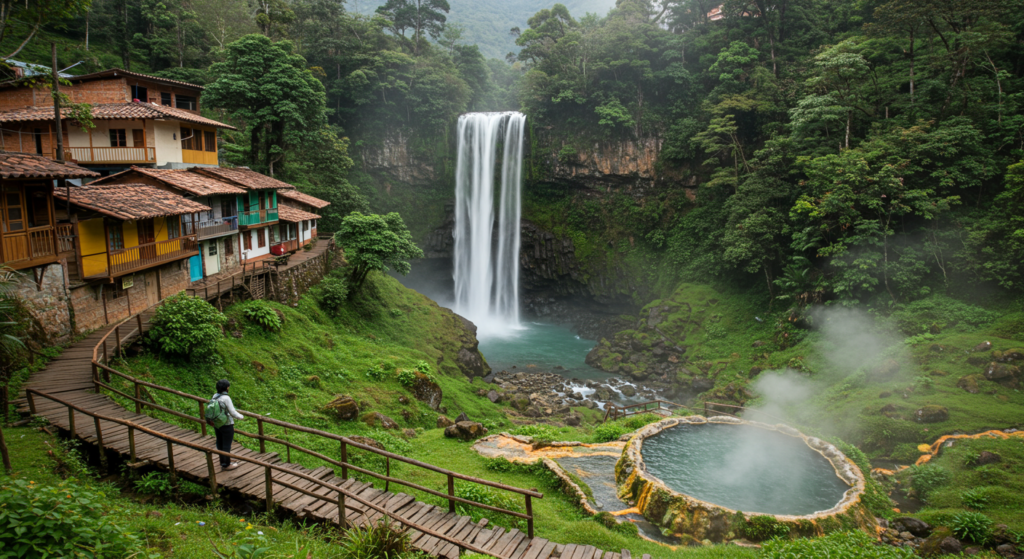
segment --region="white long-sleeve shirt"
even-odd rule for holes
[[[234,425],[234,419],[241,419],[245,416],[237,412],[230,397],[227,393],[219,393],[212,396],[224,404],[227,413],[229,417],[226,425]],[[217,398],[218,394],[219,394],[219,398]]]

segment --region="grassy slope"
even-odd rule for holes
[[[417,400],[395,380],[375,382],[365,377],[365,370],[384,362],[388,369],[414,367],[420,359],[434,364],[439,356],[445,356],[435,375],[445,394],[443,402],[452,417],[462,411],[494,430],[513,427],[501,408],[474,393],[485,385],[478,379],[472,384],[451,363],[458,346],[450,340],[459,336],[451,315],[423,296],[404,288],[394,280],[383,275],[371,277],[367,292],[357,298],[333,320],[320,311],[309,296],[303,298],[297,309],[273,305],[285,314],[285,326],[280,334],[267,333],[241,319],[242,304],[228,309],[226,314],[242,324],[243,338],[226,337],[219,346],[221,365],[172,363],[147,353],[127,360],[122,370],[189,393],[207,395],[217,378],[226,377],[232,381],[232,396],[239,407],[297,423],[345,435],[374,436],[393,451],[466,474],[521,487],[538,487],[546,496],[534,504],[537,536],[565,543],[584,542],[607,549],[628,548],[635,553],[648,553],[660,557],[741,557],[748,553],[732,548],[682,549],[671,553],[658,545],[616,533],[585,517],[571,499],[558,491],[548,476],[522,471],[505,472],[488,469],[489,462],[472,451],[468,444],[444,438],[441,430],[434,427],[437,414]],[[417,428],[418,436],[412,439],[365,425],[362,421],[341,422],[318,410],[340,392],[352,395],[363,405],[394,418],[402,428]],[[393,463],[392,474],[444,492],[447,480],[441,475]],[[292,434],[290,440],[334,457],[338,447],[315,438]],[[579,430],[564,428],[558,432],[566,439],[593,438],[592,424]],[[160,403],[194,414],[194,405],[159,395]],[[384,464],[367,457],[354,457],[366,467],[383,472]],[[292,460],[313,467],[322,465],[317,460],[292,453]],[[402,394],[411,398],[407,406],[397,402]],[[239,429],[254,430],[254,426],[241,422]],[[253,448],[257,446],[243,437],[239,441]],[[402,419],[402,410],[410,411],[410,420]],[[268,450],[285,452],[268,443]],[[254,360],[264,367],[260,372],[253,364]],[[488,516],[501,525],[504,519]],[[310,382],[310,376],[319,377],[319,382]],[[522,499],[515,499],[516,506],[522,507]],[[467,491],[457,482],[457,491]],[[268,426],[270,435],[279,431]]]

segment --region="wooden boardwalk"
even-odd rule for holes
[[[209,486],[212,493],[228,490],[302,518],[338,524],[342,514],[348,526],[370,526],[386,515],[409,534],[413,546],[433,556],[457,558],[463,549],[507,559],[632,559],[627,549],[618,553],[576,544],[561,545],[532,535],[533,521],[531,498],[541,498],[541,494],[470,477],[361,445],[344,437],[297,426],[245,412],[258,423],[259,434],[237,431],[240,435],[258,438],[262,450],[267,442],[282,443],[320,458],[332,465],[311,469],[283,461],[278,453],[253,451],[235,442],[230,456],[242,465],[235,470],[223,471],[213,465],[218,461],[215,443],[200,419],[203,399],[129,377],[108,366],[110,352],[148,330],[153,308],[118,324],[88,335],[26,381],[20,409],[41,416],[78,438],[106,449],[101,460],[111,451],[126,457],[130,463],[152,465],[170,471],[173,480],[182,477]],[[504,511],[528,520],[529,532],[490,526],[486,518],[474,524],[470,517],[455,514],[455,502],[501,511],[453,496],[455,478],[525,495],[526,514]],[[356,467],[346,461],[347,446],[384,455],[388,461],[401,461],[448,475],[448,495],[398,479],[382,474]],[[341,460],[335,460],[264,434],[264,423],[340,440]],[[143,395],[155,390],[195,401],[195,417],[158,405]],[[386,490],[391,483],[401,484],[448,499],[447,509],[418,501],[411,495]],[[145,409],[155,409],[193,421],[200,426],[199,432],[173,425],[142,413]],[[131,380],[135,390],[134,397],[110,385],[109,375]],[[347,476],[350,469],[385,481],[385,490]],[[113,392],[135,403],[135,411],[127,410],[102,391]]]

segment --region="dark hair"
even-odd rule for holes
[[[226,380],[227,379],[223,379],[216,382],[216,389],[218,393],[226,392],[230,385],[230,381]]]

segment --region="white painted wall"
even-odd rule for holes
[[[156,165],[159,166],[172,162],[183,162],[180,138],[179,138],[181,122],[169,120],[167,121],[157,121],[153,122],[154,128],[152,136],[156,153]]]
[[[247,251],[243,250],[242,254],[243,260],[250,259],[265,255],[270,254],[269,232],[267,227],[263,227],[263,228],[241,232],[240,235],[250,235],[251,240],[252,250]],[[263,234],[266,241],[265,246],[261,248],[258,243],[256,235],[258,233]],[[244,240],[242,245],[244,248]]]

